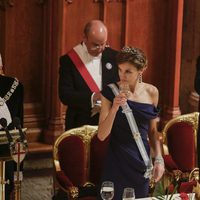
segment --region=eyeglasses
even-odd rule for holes
[[[109,47],[109,45],[105,43],[105,44],[100,45],[96,45],[90,48],[90,50],[95,51],[101,49],[105,49],[103,48]]]

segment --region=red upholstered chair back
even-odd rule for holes
[[[90,181],[95,184],[98,184],[100,180],[103,167],[105,157],[107,148],[109,141],[109,137],[105,140],[104,141],[100,141],[97,136],[98,135],[94,135],[94,136],[91,141],[90,152]]]
[[[178,192],[192,192],[193,187],[199,179],[199,169],[197,168],[198,164],[197,159],[197,136],[199,117],[199,113],[197,112],[181,115],[170,120],[168,122],[165,126],[162,132],[163,134],[163,143],[164,141],[163,148],[164,154],[163,156],[166,170],[163,178],[164,182],[164,187],[170,188],[172,183],[178,183]]]
[[[83,141],[81,137],[78,135],[68,135],[68,136],[62,139],[58,146],[58,157],[60,162],[60,166],[63,171],[64,171],[66,176],[70,179],[73,184],[78,185],[83,185],[86,181],[87,169],[86,150],[86,146]]]
[[[192,171],[196,166],[197,168],[197,139],[198,119],[199,115],[198,111],[193,113],[187,114],[179,116],[169,121],[165,126],[163,130],[163,136],[164,142],[168,148],[169,155],[168,157],[166,157],[168,162],[170,160],[169,157],[170,155],[172,164],[172,160],[177,167],[177,168],[183,172],[188,172]]]
[[[195,140],[196,136],[195,135],[195,131],[192,124],[185,121],[182,121],[175,123],[169,128],[167,132],[167,136],[168,146],[169,152],[179,169],[182,169],[182,171],[191,171],[195,166],[196,168],[196,147]]]
[[[81,127],[69,130],[65,132],[60,136],[59,136],[54,145],[54,164],[56,172],[56,176],[58,184],[63,190],[67,192],[69,186],[82,186],[89,181],[89,174],[90,166],[89,168],[90,158],[90,144],[93,137],[97,132],[97,126],[92,126],[86,125]]]

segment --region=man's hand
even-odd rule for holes
[[[92,117],[98,113],[99,113],[101,109],[101,105],[95,104],[96,105],[92,108],[91,113],[91,117]]]
[[[93,96],[93,103],[96,104],[97,102],[97,101],[101,100],[101,93],[99,92],[95,92]]]

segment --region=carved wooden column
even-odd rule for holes
[[[47,114],[46,113],[47,119],[47,129],[44,130],[44,139],[46,143],[48,143],[52,144],[55,139],[64,131],[64,125],[63,127],[64,122],[62,114],[62,106],[59,99],[58,94],[58,81],[59,59],[60,55],[61,35],[61,27],[62,29],[61,23],[63,19],[62,14],[62,1],[48,1],[48,12],[50,12],[46,15],[50,17],[48,23],[47,31],[46,35],[48,36],[47,41],[47,68],[48,68],[46,72],[45,77],[46,82],[45,82],[47,90],[46,91],[46,99],[45,97]]]
[[[169,15],[168,16],[168,24],[166,24],[167,29],[166,30],[166,40],[167,38],[166,45],[166,64],[164,68],[163,69],[163,79],[164,83],[165,83],[163,92],[164,94],[164,105],[163,120],[164,122],[176,116],[180,115],[179,99],[180,93],[179,95],[180,83],[180,72],[181,60],[182,34],[183,12],[183,0],[170,0],[168,11]]]

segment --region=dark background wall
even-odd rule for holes
[[[196,93],[194,93],[194,84],[195,68],[197,56],[199,56],[200,54],[200,24],[198,19],[200,16],[200,1],[196,0],[188,1],[190,0],[185,0],[184,3],[184,8],[183,29],[182,49],[181,64],[181,74],[180,95],[180,104],[181,110],[184,114],[185,113],[192,111],[197,111],[198,102],[198,97]]]

